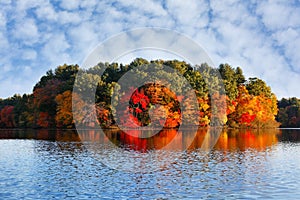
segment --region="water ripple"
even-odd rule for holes
[[[300,196],[300,143],[281,142],[262,151],[252,148],[237,151],[215,149],[208,153],[197,149],[182,151],[149,151],[145,153],[130,150],[134,158],[133,166],[153,169],[150,162],[141,163],[145,156],[153,153],[153,158],[161,159],[161,163],[166,163],[153,170],[145,170],[141,173],[133,173],[115,170],[105,165],[97,157],[97,151],[91,151],[81,143],[38,140],[0,140],[0,199],[197,199],[201,198],[210,199],[295,199]],[[110,152],[108,148],[95,146],[95,148],[106,154],[113,160],[115,151]],[[118,164],[123,165],[122,161],[118,160]]]

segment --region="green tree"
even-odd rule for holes
[[[246,87],[250,95],[258,96],[262,94],[267,97],[272,97],[272,95],[271,88],[268,86],[266,84],[263,80],[260,79],[255,77],[256,78],[249,78],[249,79],[246,83]]]
[[[230,65],[226,64],[221,64],[219,67],[219,71],[221,76],[223,80],[223,83],[225,88],[226,94],[230,99],[234,99],[237,97],[238,93],[238,83],[236,73],[234,69]]]
[[[238,85],[238,86],[245,83],[246,80],[243,74],[243,72],[241,68],[239,67],[237,67],[235,71],[235,78]]]

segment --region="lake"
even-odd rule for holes
[[[242,130],[226,130],[216,131],[201,129],[188,129],[184,130],[163,130],[156,134],[148,131],[132,130],[127,133],[116,131],[82,130],[78,132],[67,130],[63,131],[47,130],[0,130],[0,199],[198,199],[202,198],[209,199],[297,199],[300,195],[300,130],[294,129]]]

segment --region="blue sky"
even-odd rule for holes
[[[73,0],[60,1],[56,0],[49,1],[45,0],[0,0],[0,98],[11,96],[16,93],[31,93],[34,85],[47,71],[65,63],[72,64],[81,64],[90,51],[100,43],[114,35],[127,30],[144,27],[158,27],[165,28],[179,32],[192,39],[203,47],[215,64],[228,63],[234,67],[241,66],[247,78],[255,76],[261,78],[267,82],[278,97],[300,96],[300,0],[274,0],[267,1],[253,0],[246,1],[230,0],[226,1],[212,0],[196,0],[192,1],[170,0],[161,1],[141,0],[102,1],[90,0],[81,1]],[[146,58],[157,58],[157,54],[147,54]],[[127,55],[126,60],[131,60]]]

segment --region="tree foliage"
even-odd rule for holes
[[[279,108],[278,114],[276,118],[281,124],[281,127],[286,128],[286,127],[299,128],[300,126],[300,99],[295,98],[297,97],[292,97],[292,98],[285,99],[287,98],[283,98],[279,101],[278,102],[278,110]]]
[[[158,60],[148,61],[142,58],[137,58],[128,65],[113,63],[101,63],[89,69],[80,69],[78,65],[69,65],[65,64],[47,72],[34,87],[32,94],[16,95],[10,98],[0,100],[0,126],[10,128],[18,127],[47,128],[55,127],[60,128],[72,128],[76,125],[96,127],[98,125],[107,128],[119,123],[125,126],[131,127],[132,123],[141,126],[155,125],[173,128],[180,126],[183,118],[188,120],[185,124],[205,127],[212,125],[216,126],[224,124],[230,127],[246,127],[257,128],[279,126],[275,120],[278,111],[276,96],[272,93],[271,89],[263,80],[256,78],[250,78],[246,80],[240,67],[234,68],[228,64],[222,64],[217,68],[213,68],[205,63],[193,66],[183,61],[173,60],[166,61]],[[276,119],[281,121],[283,126],[300,126],[299,99],[282,99],[279,103],[279,113]],[[133,83],[145,78],[154,81],[137,88],[125,88],[117,82],[129,71],[136,75],[130,78]],[[195,105],[191,93],[186,93],[183,82],[179,81],[182,75],[194,90],[197,100]],[[77,74],[81,74],[76,80],[76,84],[80,86],[78,93],[72,92]],[[175,70],[166,72],[162,70],[164,65]],[[81,108],[73,113],[72,106]],[[219,92],[224,85],[225,94]],[[168,79],[172,84],[165,82],[162,77]],[[116,109],[119,105],[123,109]],[[194,105],[198,109],[191,109]],[[77,118],[72,118],[75,113]],[[179,96],[175,94],[186,94]]]

